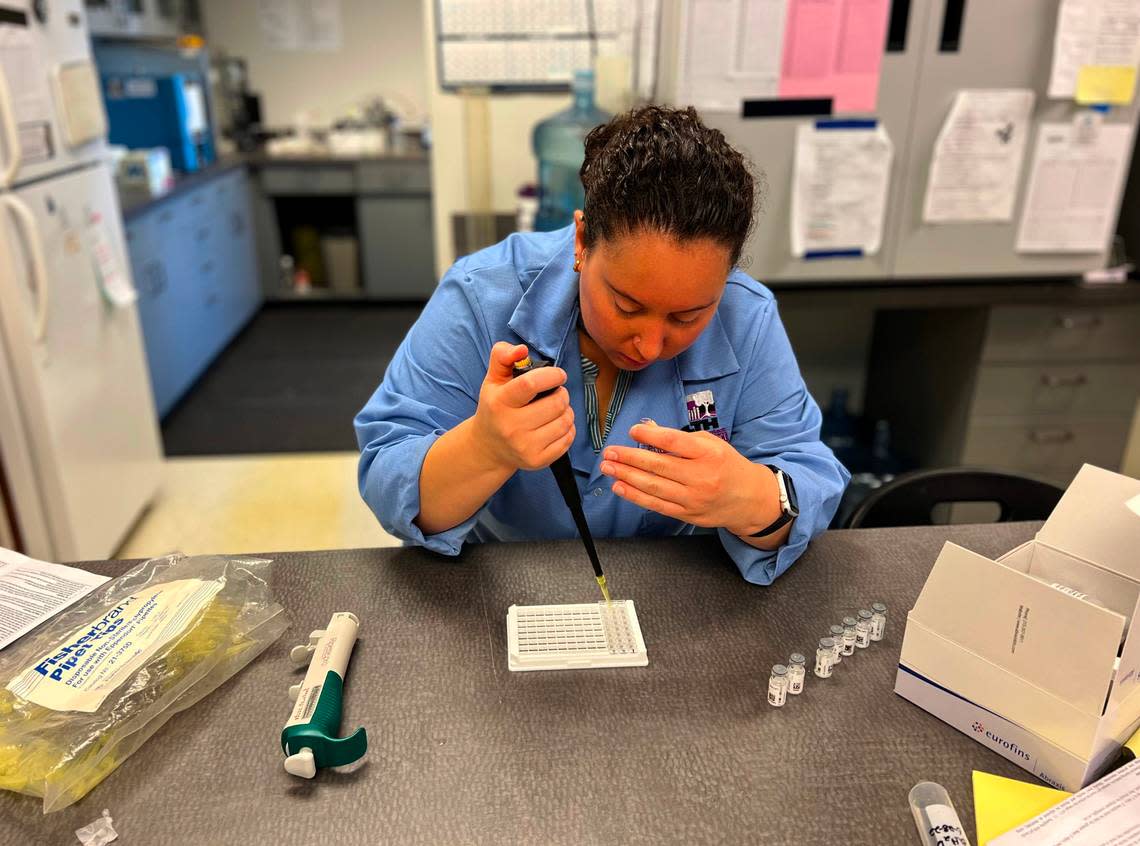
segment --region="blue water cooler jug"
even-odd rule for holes
[[[575,71],[573,82],[573,106],[537,124],[533,134],[533,148],[538,161],[539,207],[534,226],[536,231],[549,231],[569,225],[573,218],[573,212],[584,205],[584,190],[579,177],[579,171],[584,159],[584,140],[587,133],[597,125],[607,122],[611,116],[595,107],[594,100],[594,76],[592,70]]]

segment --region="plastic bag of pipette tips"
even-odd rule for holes
[[[130,756],[173,715],[188,708],[232,677],[279,637],[289,624],[281,606],[273,602],[267,581],[270,561],[245,558],[173,555],[149,560],[99,587],[80,602],[0,654],[0,788],[43,798],[44,813],[60,810],[83,797]]]

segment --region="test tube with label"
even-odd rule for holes
[[[768,700],[769,704],[775,707],[781,707],[785,704],[788,686],[788,668],[784,665],[778,664],[773,666],[769,682],[768,695]]]
[[[870,610],[863,609],[858,612],[858,618],[856,624],[856,647],[862,649],[868,648],[870,642],[872,614]]]
[[[917,829],[925,846],[942,846],[949,843],[970,846],[962,824],[946,790],[939,784],[931,782],[920,782],[913,787],[908,798]]]
[[[881,602],[876,602],[871,605],[872,617],[872,623],[871,640],[875,642],[882,641],[884,637],[887,619],[887,607]]]
[[[833,639],[829,637],[820,640],[817,648],[814,671],[816,676],[822,678],[827,678],[831,676],[833,665],[833,659],[836,645]]]
[[[805,656],[799,653],[794,653],[789,657],[788,672],[788,693],[794,695],[798,695],[802,692],[806,676],[806,660]]]
[[[852,617],[845,617],[842,622],[843,626],[843,635],[841,653],[844,656],[849,656],[854,653],[857,636],[856,631],[856,620]]]
[[[834,644],[833,650],[834,654],[833,659],[833,665],[838,665],[842,660],[842,649],[844,630],[842,626],[833,624],[830,628],[828,637],[833,640]]]

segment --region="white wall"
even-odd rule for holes
[[[452,230],[452,214],[469,209],[467,186],[466,154],[463,107],[458,95],[444,92],[438,87],[434,34],[434,0],[421,0],[424,10],[424,30],[422,36],[425,54],[428,58],[428,90],[433,137],[432,178],[437,274],[441,275],[456,258]],[[515,209],[517,189],[523,184],[537,182],[537,164],[531,148],[531,135],[537,122],[570,105],[570,94],[562,93],[546,95],[494,95],[490,101],[491,205],[497,212],[511,212]]]
[[[423,0],[341,0],[343,42],[338,52],[281,51],[268,46],[259,27],[257,0],[205,0],[201,3],[208,46],[248,60],[252,89],[262,95],[263,120],[272,125],[290,125],[298,111],[308,111],[312,123],[322,125],[368,97],[380,95],[397,111],[414,120],[421,119],[428,109],[427,73],[429,64],[423,46]]]

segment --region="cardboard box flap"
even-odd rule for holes
[[[1069,703],[1087,714],[1101,714],[1105,705],[1124,622],[1120,615],[1070,596],[1023,573],[949,542],[945,544],[908,618],[948,640]]]
[[[1140,517],[1128,505],[1129,500],[1140,495],[1140,481],[1087,464],[1080,470],[1037,536],[1039,541],[1134,580],[1140,581],[1140,557],[1136,553],[1140,543]]]

